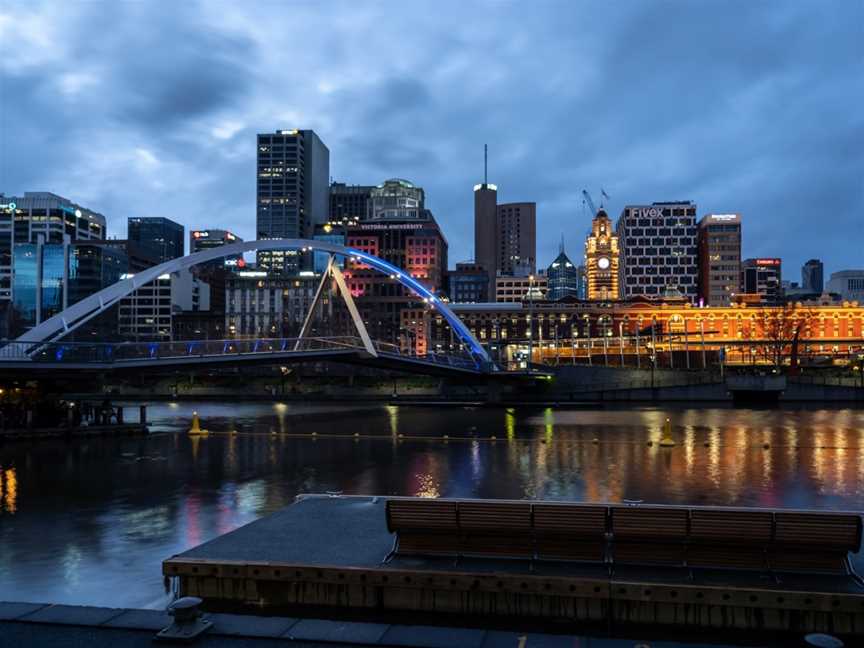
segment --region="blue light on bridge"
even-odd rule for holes
[[[419,295],[434,308],[439,299],[418,281],[399,268],[379,258],[355,249],[348,249],[351,255],[362,260],[369,265],[374,267],[395,277],[404,285],[410,288]],[[463,322],[448,309],[438,311],[456,332],[462,341],[468,345],[475,354],[482,358],[486,358],[486,352],[482,347],[473,337]]]

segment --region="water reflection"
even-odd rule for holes
[[[149,415],[158,434],[142,439],[95,439],[72,443],[8,444],[0,447],[0,598],[137,606],[164,604],[159,563],[165,558],[289,504],[297,493],[321,491],[462,497],[541,498],[598,501],[641,500],[651,502],[861,509],[864,501],[864,413],[856,410],[664,410],[647,408],[626,410],[476,409],[373,407],[362,411],[304,410],[300,419],[295,404],[170,404],[150,406]],[[198,410],[209,437],[186,436],[192,410]],[[671,418],[675,448],[658,446],[665,417]]]

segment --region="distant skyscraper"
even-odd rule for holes
[[[616,226],[621,252],[621,263],[619,273],[622,299],[628,299],[642,295],[655,299],[679,294],[694,303],[698,296],[698,260],[696,215],[697,205],[689,201],[657,202],[648,205],[628,206],[624,208]]]
[[[329,222],[334,223],[356,222],[367,218],[370,197],[374,186],[358,185],[348,185],[344,183],[333,182],[330,186],[329,207]]]
[[[207,230],[191,230],[190,235],[190,245],[189,254],[236,243],[240,243],[244,240],[229,231],[220,229],[209,229]],[[216,269],[225,267],[234,268],[244,266],[242,254],[224,257],[198,266],[199,269],[204,268]]]
[[[619,282],[619,265],[620,261],[619,244],[619,238],[612,230],[612,222],[604,210],[600,209],[592,221],[592,229],[585,243],[586,298],[590,300],[616,300],[620,297]]]
[[[559,250],[559,254],[546,270],[547,283],[548,287],[547,294],[547,299],[555,301],[567,297],[579,299],[580,277],[580,270],[570,261],[565,252],[563,238]]]
[[[743,293],[750,295],[759,295],[763,304],[778,304],[783,301],[782,278],[782,263],[780,258],[755,258],[742,261],[741,285]]]
[[[424,219],[425,199],[425,193],[423,189],[406,180],[395,178],[387,180],[371,190],[368,208],[368,220],[376,221],[385,220],[403,220],[407,221]]]
[[[529,202],[498,204],[497,209],[497,218],[498,268],[499,273],[504,276],[528,276],[536,273],[536,203]]]
[[[151,257],[161,263],[184,256],[185,245],[184,236],[184,226],[167,218],[161,217],[129,217],[128,222],[128,240],[132,241],[148,252]]]
[[[807,291],[813,293],[822,293],[824,285],[823,274],[823,263],[817,259],[810,259],[802,266],[802,288]]]
[[[484,182],[474,186],[474,261],[484,267],[489,274],[490,287],[489,294],[496,295],[495,282],[496,276],[519,276],[526,277],[536,272],[536,203],[528,202],[497,204],[497,186],[488,182],[485,150],[484,146]]]
[[[329,150],[313,130],[279,130],[274,133],[257,135],[257,239],[312,238],[315,225],[329,221]],[[277,275],[295,275],[304,263],[298,251],[258,251],[257,260],[260,268]]]
[[[728,306],[731,302],[733,294],[739,292],[741,269],[741,219],[739,214],[710,214],[703,217],[698,226],[698,242],[700,289],[699,294],[705,305],[712,306]]]

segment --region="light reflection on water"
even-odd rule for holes
[[[72,443],[8,444],[0,447],[0,599],[159,607],[167,601],[161,586],[161,560],[289,504],[297,493],[330,491],[453,497],[541,498],[598,501],[642,500],[649,502],[860,509],[864,500],[864,412],[857,410],[612,409],[608,410],[474,409],[375,407],[362,411],[335,411],[329,406],[300,408],[311,416],[293,417],[299,406],[282,404],[169,403],[151,406],[148,413],[157,433],[143,439],[90,439]],[[189,438],[185,433],[194,409],[210,436]],[[665,417],[672,419],[675,448],[658,446]]]

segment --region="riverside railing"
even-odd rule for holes
[[[58,342],[42,343],[13,341],[5,343],[0,349],[0,365],[4,361],[62,364],[120,364],[130,361],[214,357],[284,355],[332,351],[366,351],[362,339],[354,336],[278,338],[254,339],[198,340],[155,342]],[[468,355],[416,354],[397,345],[381,342],[374,342],[375,349],[380,354],[459,368],[475,368],[475,363]]]

